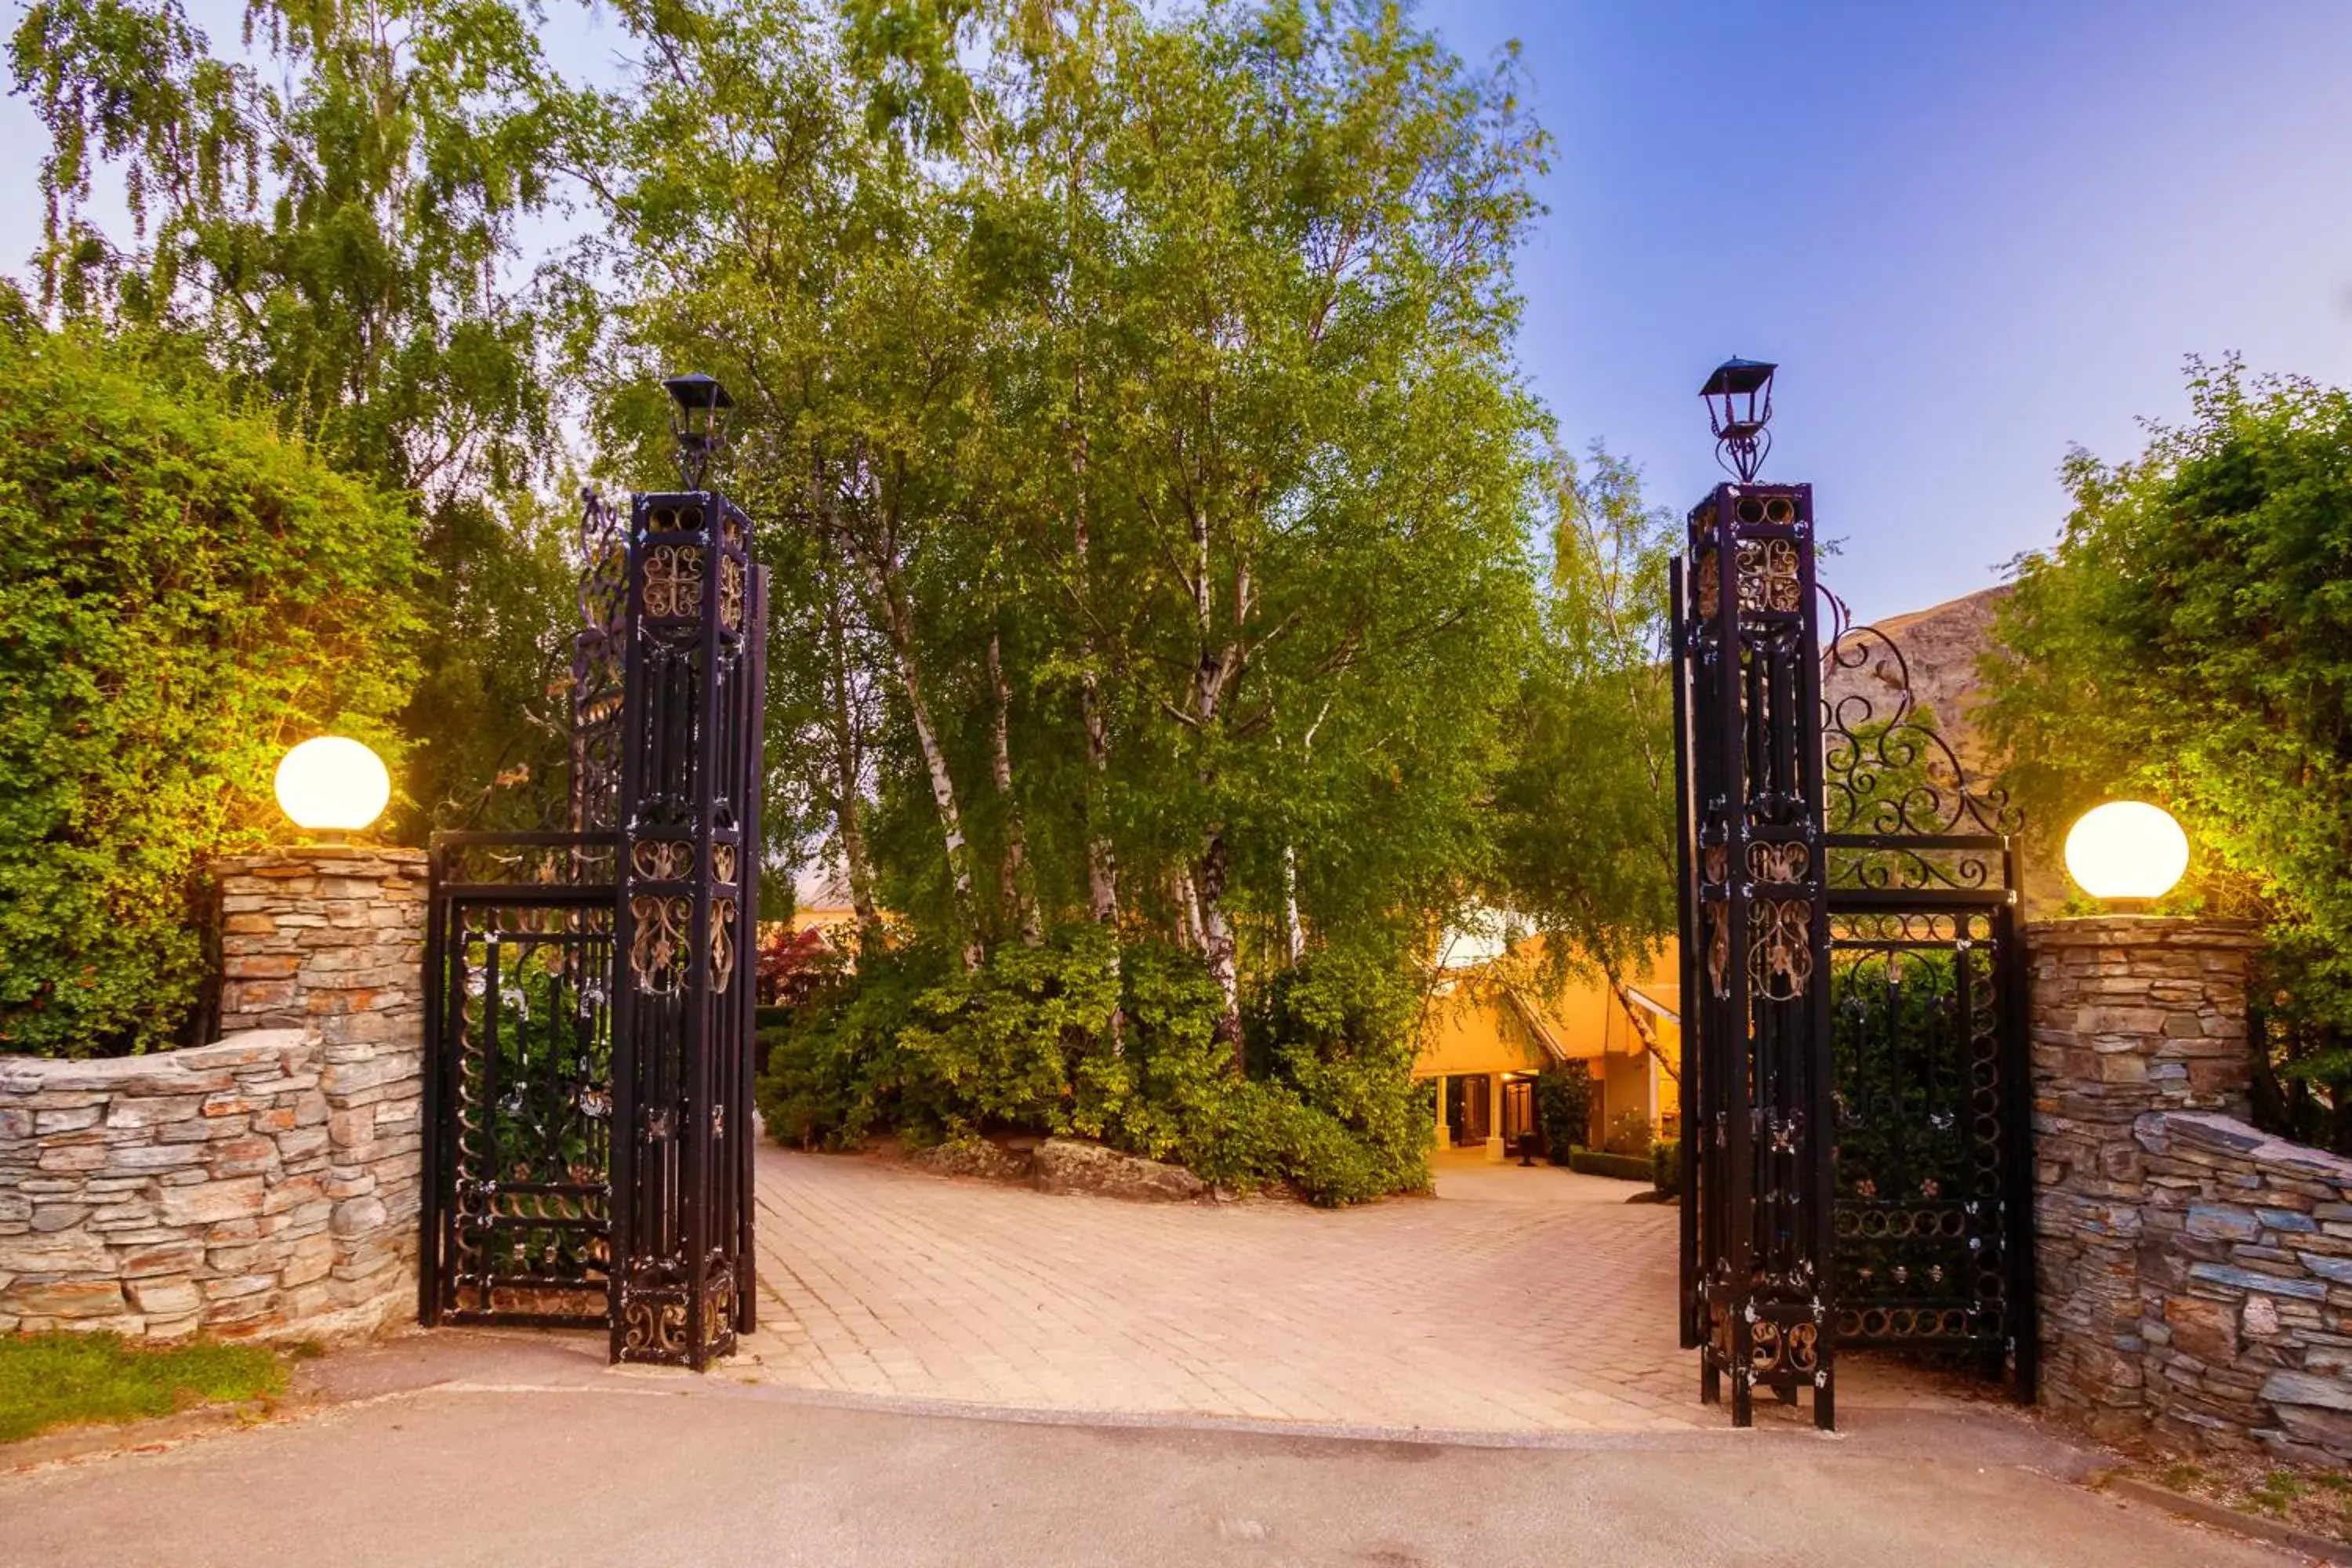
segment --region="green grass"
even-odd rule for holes
[[[0,1337],[0,1443],[17,1441],[55,1427],[87,1423],[117,1423],[164,1415],[194,1405],[273,1398],[286,1387],[286,1367],[276,1352],[262,1347],[198,1342],[152,1348],[127,1342],[113,1333],[52,1333]]]
[[[2202,1489],[2208,1479],[2201,1467],[2189,1463],[2175,1463],[2160,1472],[2157,1479],[2160,1484],[2177,1491],[2192,1494]]]
[[[2249,1456],[2213,1458],[2204,1465],[2178,1461],[2149,1472],[2147,1478],[2178,1493],[2207,1497],[2238,1511],[2269,1518],[2306,1532],[2352,1541],[2352,1476],[2336,1470],[2295,1470],[2266,1468]]]

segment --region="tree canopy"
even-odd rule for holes
[[[2000,611],[1984,719],[2011,758],[2010,780],[2056,849],[2056,832],[2103,796],[2148,795],[2175,811],[2197,850],[2175,907],[2258,918],[2270,936],[2270,982],[2262,1008],[2270,1050],[2257,1075],[2265,1117],[2308,1140],[2352,1150],[2352,395],[2301,379],[2248,376],[2237,363],[2190,363],[2191,421],[2180,426],[2151,426],[2144,452],[2117,464],[2075,451],[2065,472],[2075,502],[2056,548],[2017,563],[2017,589]]]
[[[1337,941],[1410,949],[1469,888],[1502,713],[1531,624],[1527,547],[1545,423],[1512,366],[1509,258],[1536,209],[1525,185],[1545,148],[1501,77],[1475,75],[1391,9],[1348,16],[1289,4],[1155,20],[1139,6],[852,6],[844,36],[789,0],[668,29],[621,117],[609,265],[630,277],[611,321],[626,363],[707,363],[740,391],[732,481],[762,509],[799,630],[781,747],[815,817],[829,817],[860,903],[899,908],[977,965],[992,948],[1082,918],[1160,935],[1201,953],[1226,997],[1223,1030],[1237,1048],[1245,983]]]
[[[13,75],[50,133],[40,173],[46,224],[31,290],[53,321],[176,344],[206,364],[228,391],[335,467],[409,505],[424,563],[415,591],[427,607],[420,679],[402,727],[419,742],[401,776],[400,816],[411,833],[434,813],[481,806],[497,781],[529,782],[560,754],[545,695],[569,594],[547,507],[530,490],[560,449],[548,351],[549,305],[521,255],[520,226],[560,212],[558,152],[569,144],[576,96],[543,67],[533,9],[496,0],[373,0],[363,5],[257,0],[226,47],[192,24],[180,0],[36,0],[9,42]]]
[[[1517,366],[1514,257],[1531,231],[1549,142],[1520,107],[1515,58],[1474,68],[1399,5],[1001,0],[617,0],[625,79],[602,89],[561,79],[540,53],[537,9],[506,0],[257,1],[242,39],[217,46],[171,0],[37,0],[15,34],[11,62],[52,135],[34,293],[52,323],[173,361],[404,527],[386,685],[346,708],[412,734],[403,832],[532,810],[570,603],[561,495],[580,467],[615,485],[661,480],[660,374],[706,369],[734,392],[733,437],[716,475],[752,512],[775,580],[767,814],[780,866],[821,844],[840,865],[865,933],[859,966],[816,987],[768,1095],[775,1122],[841,1136],[880,1123],[938,1137],[1000,1122],[1075,1131],[1340,1201],[1419,1182],[1430,1114],[1410,1078],[1421,971],[1444,926],[1480,904],[1513,900],[1618,973],[1655,939],[1665,901],[1657,626],[1663,534],[1626,467],[1602,455],[1580,483]],[[308,712],[309,688],[248,720],[258,736]],[[127,221],[101,222],[115,181]]]

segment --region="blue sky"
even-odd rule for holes
[[[2054,473],[2070,442],[2112,458],[2137,450],[2136,416],[2180,416],[2183,355],[2242,352],[2251,365],[2352,383],[2352,4],[2340,0],[1895,0],[1809,5],[1707,0],[1426,0],[1421,15],[1474,63],[1519,37],[1531,107],[1559,143],[1542,194],[1550,210],[1522,261],[1524,364],[1573,447],[1600,437],[1643,467],[1654,499],[1681,510],[1717,477],[1696,389],[1709,366],[1733,353],[1782,363],[1776,448],[1765,476],[1813,481],[1824,531],[1845,542],[1829,579],[1866,616],[1918,607],[1993,583],[2008,557],[2052,539],[2065,510]],[[0,100],[0,140],[24,153],[0,162],[0,264],[30,251],[38,218],[31,152],[40,132],[22,100]],[[556,57],[575,68],[608,58],[615,34],[557,3],[544,34]],[[190,8],[218,38],[235,37],[235,6],[198,0]]]
[[[2066,510],[2055,471],[2071,442],[2112,458],[2138,450],[2135,416],[2183,417],[2182,356],[2242,351],[2251,366],[2352,383],[2352,5],[2335,0],[2018,0],[1746,5],[1653,0],[1538,5],[1432,0],[1422,13],[1474,62],[1517,36],[1537,116],[1559,140],[1542,231],[1523,259],[1524,363],[1573,445],[1599,437],[1643,466],[1654,498],[1683,509],[1718,477],[1696,390],[1708,367],[1732,353],[1782,363],[1769,478],[1812,481],[1823,530],[1845,544],[1824,575],[1865,616],[1919,607],[1995,582],[2009,557],[2053,539]]]

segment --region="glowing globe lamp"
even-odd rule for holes
[[[369,827],[387,806],[392,785],[383,762],[364,744],[346,737],[322,736],[301,742],[289,751],[276,770],[276,798],[288,817],[301,828],[331,839]]]
[[[2063,850],[2067,869],[2076,883],[2095,898],[2126,905],[2145,904],[2168,893],[2187,870],[2189,846],[2183,831],[2173,816],[2156,805],[2136,801],[2114,801],[2096,806],[2078,819],[2069,832]]]

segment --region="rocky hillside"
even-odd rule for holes
[[[1872,719],[1890,719],[1899,700],[1904,669],[1907,668],[1914,708],[1932,710],[1937,731],[1954,745],[1969,769],[1972,786],[1990,782],[1990,770],[1971,719],[1977,700],[1977,660],[1990,638],[1995,608],[2012,589],[2004,584],[1873,624],[1900,652],[1900,661],[1887,651],[1884,641],[1850,632],[1846,647],[1865,651],[1859,664],[1841,665],[1831,672],[1825,694],[1834,710],[1850,696],[1867,699]],[[1850,705],[1843,710],[1851,721],[1859,715]]]

